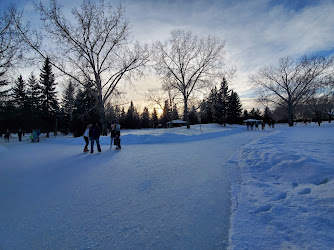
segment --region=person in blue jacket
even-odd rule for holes
[[[97,122],[93,122],[92,125],[89,130],[89,135],[91,143],[91,149],[90,153],[93,153],[94,151],[94,141],[96,141],[98,151],[101,152],[101,149],[99,141],[100,136],[101,132],[99,126],[95,123]]]

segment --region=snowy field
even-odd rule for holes
[[[166,249],[334,249],[334,125],[325,123],[321,126],[300,124],[292,128],[281,125],[261,131],[247,131],[244,126],[222,127],[214,124],[194,126],[189,130],[185,128],[134,130],[122,131],[122,150],[109,149],[109,137],[101,137],[102,153],[82,153],[84,145],[83,138],[63,137],[42,138],[40,143],[29,143],[27,137],[20,143],[13,134],[8,144],[1,137],[0,150],[1,163],[0,170],[0,249]]]

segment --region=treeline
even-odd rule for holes
[[[93,121],[100,122],[100,115],[96,95],[93,94],[95,90],[94,84],[88,79],[84,87],[74,85],[70,80],[67,84],[64,91],[60,99],[56,90],[57,83],[52,70],[50,61],[47,57],[41,69],[38,79],[32,73],[27,81],[20,75],[15,81],[13,87],[1,95],[2,99],[0,113],[1,125],[0,132],[3,133],[8,129],[12,132],[16,132],[20,129],[28,134],[34,129],[39,129],[48,136],[52,132],[72,133],[76,136],[81,136],[87,124]],[[224,78],[219,88],[213,88],[208,97],[204,99],[198,107],[193,106],[189,111],[189,118],[190,124],[207,123],[217,122],[221,124],[242,122],[242,112],[240,100],[238,94],[228,88],[227,82]],[[137,109],[132,101],[127,109],[125,107],[115,106],[108,103],[105,108],[105,115],[108,126],[113,122],[117,121],[121,124],[122,128],[129,129],[150,128],[165,127],[167,122],[174,120],[184,120],[184,117],[180,115],[176,105],[170,106],[167,100],[164,105],[162,114],[160,115],[155,107],[151,113],[146,106],[141,112]]]

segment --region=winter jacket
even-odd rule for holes
[[[84,137],[87,137],[88,139],[89,135],[89,130],[91,129],[86,129],[85,134],[84,132]]]
[[[93,124],[89,130],[89,137],[92,138],[99,138],[100,136],[100,129],[98,125],[94,124]]]

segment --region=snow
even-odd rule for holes
[[[286,125],[277,125],[274,129],[266,127],[264,131],[247,131],[245,126],[229,126],[225,128],[215,124],[165,129],[126,130],[121,132],[122,150],[109,150],[109,137],[101,137],[102,153],[82,153],[84,142],[83,138],[74,138],[70,136],[42,137],[40,143],[30,143],[27,136],[20,143],[14,134],[6,144],[3,138],[0,144],[0,249],[62,249],[67,248],[84,249],[88,248],[99,249],[227,249],[332,249],[334,242],[334,151],[334,124],[323,123],[321,127],[299,124],[291,129]]]

